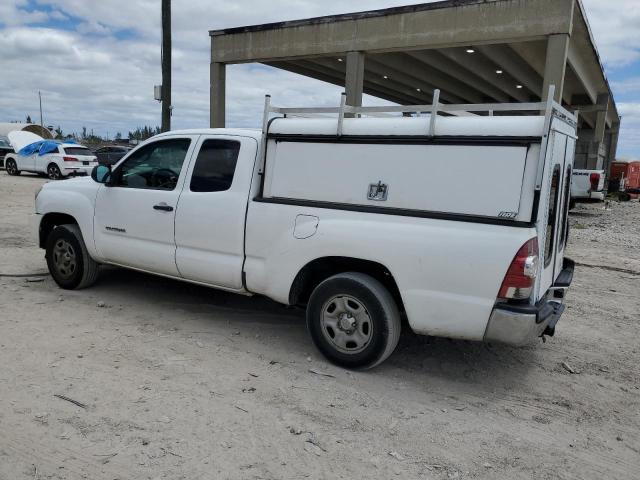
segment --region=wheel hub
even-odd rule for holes
[[[373,336],[373,325],[370,315],[361,301],[350,295],[337,295],[328,300],[323,306],[321,319],[322,333],[335,349],[343,353],[355,354],[364,350],[369,344]]]
[[[357,325],[356,319],[352,316],[346,313],[342,313],[340,317],[338,324],[338,328],[345,332],[349,333],[353,333]]]
[[[71,277],[75,272],[77,263],[76,260],[76,254],[72,245],[64,239],[60,239],[56,243],[53,250],[53,263],[58,274],[65,279]]]

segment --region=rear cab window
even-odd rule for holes
[[[205,140],[197,157],[191,180],[190,189],[193,192],[219,192],[229,190],[232,185],[241,144],[237,141],[229,140],[216,139],[214,140]]]

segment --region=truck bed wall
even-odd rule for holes
[[[530,174],[538,157],[539,145],[519,144],[503,145],[479,144],[403,144],[399,142],[376,142],[375,138],[368,143],[345,140],[333,143],[329,142],[271,140],[268,145],[268,152],[264,193],[265,198],[279,198],[437,212],[528,221],[531,215],[532,189]],[[369,190],[379,184],[387,187],[387,199],[380,201],[368,199]]]
[[[292,280],[305,265],[319,258],[340,256],[374,261],[385,266],[397,282],[411,328],[418,333],[473,340],[482,340],[498,290],[515,252],[528,240],[536,236],[536,228],[523,228],[356,212],[258,202],[252,201],[248,211],[245,273],[249,291],[263,294],[283,303],[288,303]],[[296,236],[296,221],[301,214],[316,219],[303,235]]]

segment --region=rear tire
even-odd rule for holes
[[[92,285],[97,278],[99,264],[92,259],[87,250],[80,230],[77,225],[69,224],[56,227],[49,235],[46,244],[46,257],[48,268],[54,280],[61,288],[69,290],[86,288]]]
[[[391,294],[379,281],[368,275],[352,272],[335,275],[323,282],[312,292],[307,309],[307,326],[313,342],[323,355],[334,364],[351,369],[368,369],[377,366],[390,356],[398,344],[401,328],[400,314],[396,303]]]
[[[52,163],[48,165],[47,170],[47,175],[49,179],[54,180],[59,180],[62,178],[62,174],[60,168],[54,163]]]
[[[621,192],[618,194],[618,198],[620,202],[627,202],[631,201],[632,198],[631,195],[625,192]]]
[[[5,163],[5,169],[8,175],[15,176],[20,175],[21,172],[18,170],[16,161],[12,159],[8,159]]]

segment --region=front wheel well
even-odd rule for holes
[[[39,247],[43,249],[46,248],[46,242],[49,235],[54,228],[61,225],[72,224],[79,225],[75,218],[70,215],[62,213],[53,212],[45,215],[44,216],[40,223],[39,232]]]
[[[390,292],[397,304],[400,311],[404,311],[403,304],[399,288],[392,274],[384,265],[372,261],[348,257],[324,257],[312,261],[303,267],[296,276],[291,287],[289,295],[289,305],[306,305],[314,289],[325,280],[337,274],[348,272],[357,272],[369,275],[383,284]]]

